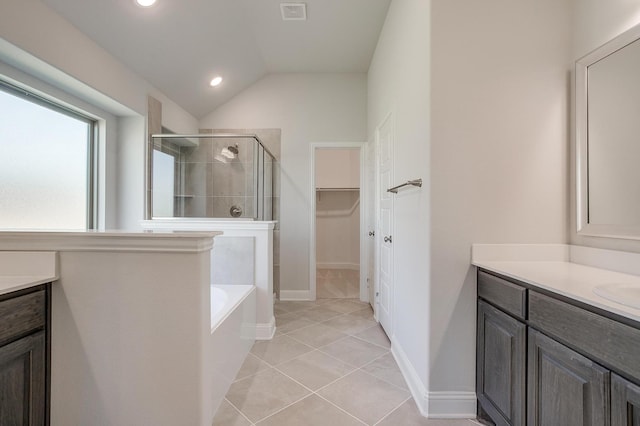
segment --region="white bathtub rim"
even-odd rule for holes
[[[230,314],[234,312],[237,307],[256,289],[256,285],[220,285],[216,284],[215,286],[212,285],[211,287],[216,287],[221,288],[226,291],[232,301],[222,314],[216,317],[215,323],[212,317],[211,334],[213,334],[218,327],[223,323]],[[242,289],[243,293],[238,297],[229,295],[228,289],[232,289],[238,292]]]

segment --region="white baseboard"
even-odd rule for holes
[[[356,270],[356,271],[360,270],[360,266],[359,264],[351,263],[331,263],[317,262],[316,264],[316,268],[319,269],[333,269],[352,270]]]
[[[450,419],[462,419],[475,418],[477,414],[477,401],[475,392],[428,392],[427,397],[427,410],[429,418]]]
[[[399,367],[403,375],[415,402],[422,416],[427,417],[428,413],[427,409],[428,407],[426,395],[428,394],[425,386],[406,355],[404,351],[394,338],[391,338],[391,352]]]
[[[275,318],[272,316],[270,323],[257,323],[255,331],[256,331],[256,340],[271,340],[274,336],[276,328],[275,322]]]
[[[409,387],[411,393],[422,416],[435,419],[439,418],[446,419],[464,419],[476,417],[477,402],[475,392],[427,392],[426,388],[419,376],[400,345],[392,338],[391,340],[392,344],[391,351]]]
[[[310,290],[280,290],[280,301],[306,301],[311,300],[310,295]]]

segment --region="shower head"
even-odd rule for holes
[[[234,145],[236,146],[232,146],[224,147],[221,151],[220,156],[232,160],[237,157],[238,153],[239,153],[238,144]]]

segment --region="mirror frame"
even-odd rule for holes
[[[575,66],[575,108],[576,114],[575,118],[576,152],[576,199],[577,231],[578,235],[627,239],[640,239],[640,226],[633,226],[610,224],[590,224],[588,220],[589,204],[588,184],[589,180],[588,167],[588,67],[634,42],[640,39],[640,23],[633,27],[576,61]]]

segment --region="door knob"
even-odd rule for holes
[[[385,236],[384,238],[384,242],[392,243],[392,237],[390,236]]]
[[[375,232],[373,231],[369,231],[368,234],[370,237],[373,236],[375,236]]]

